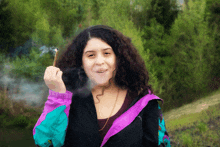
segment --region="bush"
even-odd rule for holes
[[[2,114],[1,116],[0,114],[0,127],[4,127],[4,121],[6,117],[6,114]]]
[[[199,122],[197,126],[198,130],[199,128],[200,133],[201,133],[205,132],[208,128],[206,124],[207,123],[201,122]]]
[[[39,55],[41,54],[36,48],[32,48],[30,55],[31,56],[22,56],[21,58],[17,57],[16,58],[16,59],[11,62],[12,66],[13,66],[12,71],[12,73],[16,73],[16,77],[14,78],[25,78],[31,81],[36,82],[41,82],[43,81],[42,76],[43,78],[44,72],[46,67],[52,65],[52,60],[49,54],[50,53],[45,54],[42,56]]]
[[[5,117],[5,119],[3,121],[3,127],[14,127],[25,128],[27,127],[29,123],[29,119],[26,117],[22,115],[19,115],[13,118],[11,116],[10,118],[8,117],[9,118]]]
[[[26,128],[30,130],[34,130],[33,129],[39,118],[38,116],[38,118],[34,118],[30,119],[28,126]]]
[[[183,133],[181,137],[181,139],[183,143],[184,147],[185,146],[191,147],[193,145],[193,141],[191,136],[189,134],[185,133]]]

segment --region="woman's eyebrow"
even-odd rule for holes
[[[90,51],[86,51],[85,54],[89,52],[94,52],[94,50],[88,50]],[[112,48],[105,48],[101,50],[107,50]]]

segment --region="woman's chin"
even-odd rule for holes
[[[104,87],[108,86],[108,83],[97,83],[97,85],[95,86],[99,87],[103,87],[106,86]]]
[[[95,85],[92,87],[96,88],[100,87],[98,88],[104,87],[108,87],[109,83],[107,81],[106,83],[100,82],[94,82],[93,84]]]

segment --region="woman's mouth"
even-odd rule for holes
[[[105,71],[99,72],[95,72],[98,73],[100,75],[104,75],[105,74],[107,70]]]

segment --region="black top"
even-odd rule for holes
[[[128,108],[132,101],[132,97],[131,99],[128,94],[130,92],[128,91],[127,93],[123,104],[119,111],[114,115],[110,117],[104,129],[100,131],[99,132],[100,135],[102,139],[102,141],[104,137],[110,128],[115,119],[117,118]],[[98,119],[99,129],[102,129],[105,124],[107,120],[108,119]]]
[[[88,98],[84,99],[73,97],[71,105],[69,115],[69,124],[67,130],[63,147],[73,147],[71,146],[80,147],[100,147],[102,142],[102,136],[106,133],[100,135],[99,130],[100,129],[98,121],[94,101],[91,93]],[[103,147],[125,147],[123,146],[130,147],[140,147],[149,146],[151,147],[158,146],[158,131],[159,117],[158,104],[157,100],[151,100],[144,109],[140,112],[139,117],[136,117],[134,121],[128,126],[121,131],[114,135],[115,136],[110,137]],[[139,99],[139,97],[132,97],[135,98],[129,106],[125,111],[134,105]]]

